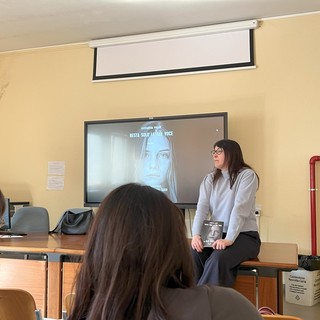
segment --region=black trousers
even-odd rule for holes
[[[228,287],[233,287],[237,273],[238,268],[241,262],[251,259],[256,258],[259,254],[261,242],[260,240],[259,233],[254,231],[240,233],[236,240],[232,245],[223,250],[215,250],[212,248],[204,248],[202,252],[197,252],[196,250],[192,250],[192,254],[195,267],[196,277],[196,281],[198,285],[211,284]]]

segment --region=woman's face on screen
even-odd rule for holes
[[[171,160],[171,155],[170,144],[167,138],[163,136],[150,136],[147,141],[145,151],[142,157],[141,179],[143,183],[157,188],[161,187],[165,183],[167,179],[167,173],[170,166]]]

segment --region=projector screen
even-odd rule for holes
[[[85,140],[84,153],[84,161],[85,165],[84,172],[84,206],[98,206],[105,196],[116,187],[125,183],[134,182],[149,185],[165,193],[171,200],[182,208],[195,207],[198,199],[198,192],[200,184],[205,175],[213,169],[213,161],[210,153],[216,141],[227,138],[227,112],[169,117],[92,121],[84,122],[84,136]]]
[[[127,79],[149,77],[209,72],[220,70],[240,69],[254,67],[253,30],[230,31],[221,33],[208,34],[184,37],[173,39],[166,39],[134,43],[100,46],[94,49],[93,81],[99,81]]]

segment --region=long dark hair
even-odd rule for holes
[[[5,204],[6,206],[5,202],[5,199],[3,194],[1,190],[0,191],[0,218],[1,218],[5,210]]]
[[[185,233],[184,217],[180,211],[163,193],[148,186],[130,183],[119,187],[113,191],[103,200],[97,213],[90,232],[83,263],[77,278],[75,302],[69,320],[89,319],[94,320],[122,320],[126,319],[135,320],[147,319],[148,315],[152,314],[152,319],[166,319],[166,310],[161,297],[161,288],[165,287],[174,288],[187,288],[193,285],[193,265],[189,246]]]
[[[240,145],[236,141],[228,139],[224,139],[219,141],[214,144],[214,148],[218,147],[223,149],[225,157],[225,162],[227,163],[230,180],[230,190],[237,179],[239,173],[246,168],[252,169],[253,170],[251,166],[245,163]],[[220,178],[222,173],[220,169],[216,169],[213,179],[214,182]],[[256,175],[259,181],[259,178],[257,174]]]

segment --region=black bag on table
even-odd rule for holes
[[[320,256],[306,255],[300,255],[299,253],[298,258],[298,266],[305,269],[309,271],[320,270]]]
[[[75,209],[70,209],[64,212],[56,226],[50,233],[60,233],[70,235],[79,235],[88,233],[89,230],[94,217],[93,210],[89,208],[73,208]]]

